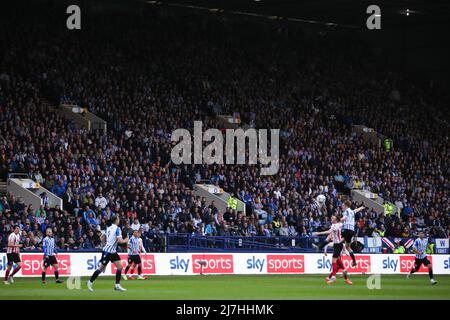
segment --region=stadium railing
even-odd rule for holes
[[[237,236],[206,236],[187,234],[167,234],[166,252],[186,252],[199,250],[204,251],[216,251],[239,252],[316,252],[312,244],[315,238],[309,237],[299,237],[277,236],[270,237],[260,236],[251,236],[247,237]]]

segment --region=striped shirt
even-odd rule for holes
[[[44,256],[54,256],[56,253],[57,255],[57,249],[56,247],[54,238],[46,236],[43,240],[43,244]]]
[[[107,228],[106,233],[106,244],[103,249],[103,252],[108,253],[115,253],[117,252],[118,238],[122,238],[121,230],[117,225],[113,224],[111,226]]]
[[[17,235],[13,232],[9,235],[8,240],[8,244],[7,253],[20,253],[20,248],[18,247],[10,247],[9,244],[11,242],[14,244],[12,245],[16,245],[20,244],[20,236],[18,233]]]
[[[343,239],[341,233],[342,227],[342,223],[335,223],[334,225],[333,223],[330,229],[331,230],[332,242],[336,244],[341,243]]]
[[[425,238],[423,239],[418,238],[414,241],[413,248],[414,248],[420,253],[416,254],[416,256],[417,259],[423,259],[427,257],[426,252],[426,251],[428,244],[428,238]]]
[[[354,231],[355,229],[355,215],[354,211],[349,208],[348,208],[343,212],[343,216],[346,217],[346,218],[343,225],[343,229],[346,230],[350,230]]]
[[[128,250],[128,254],[131,255],[139,255],[139,254],[141,251],[141,245],[140,238],[132,236],[129,241]]]
[[[310,206],[313,213],[318,213],[316,214],[321,215],[322,213],[320,209],[320,206],[317,201],[313,201]]]

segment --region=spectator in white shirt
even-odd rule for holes
[[[279,187],[278,186],[274,192],[274,195],[276,199],[279,199],[282,195]]]
[[[95,206],[98,207],[100,206],[103,210],[107,206],[108,202],[106,198],[104,197],[103,196],[101,192],[96,198],[95,201]]]

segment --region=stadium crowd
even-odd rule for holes
[[[429,85],[404,78],[381,67],[378,60],[360,44],[344,48],[335,40],[319,37],[294,41],[295,32],[285,33],[271,23],[205,17],[187,20],[166,13],[147,19],[142,16],[117,15],[113,25],[101,13],[87,21],[92,27],[72,33],[51,23],[31,29],[30,25],[38,16],[0,31],[0,167],[2,172],[24,172],[64,200],[64,210],[43,205],[37,209],[8,194],[0,200],[1,246],[5,248],[7,235],[13,225],[20,224],[24,249],[39,249],[46,227],[53,227],[59,248],[65,250],[98,249],[102,247],[102,234],[111,215],[120,215],[124,232],[142,228],[147,249],[157,252],[163,248],[162,234],[191,233],[204,235],[277,236],[309,236],[330,226],[330,215],[340,212],[341,201],[353,187],[377,193],[400,208],[400,215],[365,210],[358,217],[358,236],[413,237],[423,228],[434,237],[450,236],[449,163],[448,94]],[[170,160],[171,132],[178,128],[192,129],[194,120],[202,120],[205,127],[219,127],[214,115],[239,113],[244,121],[258,128],[280,128],[280,170],[275,176],[260,176],[258,166],[196,165],[174,165]],[[210,180],[246,203],[249,209],[247,215],[232,209],[223,212],[193,194],[192,185],[196,180]],[[51,108],[58,103],[70,103],[85,107],[108,122],[107,132],[83,130]],[[370,144],[352,129],[352,123],[365,125],[394,140],[391,150]],[[326,208],[319,211],[315,199],[320,193],[327,196]]]

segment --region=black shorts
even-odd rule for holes
[[[58,264],[57,260],[55,256],[46,256],[48,257],[44,257],[44,267],[46,267],[46,268],[53,265]]]
[[[342,231],[342,235],[346,243],[351,243],[355,235],[355,231],[347,229],[345,229]]]
[[[426,266],[430,265],[431,263],[428,259],[427,257],[426,257],[422,259],[416,258],[415,261],[415,265],[416,269],[419,269],[420,268],[422,264]]]
[[[110,262],[114,263],[115,262],[121,260],[118,254],[116,253],[110,253],[102,252],[102,254],[100,262],[103,266],[105,266]]]
[[[333,258],[339,258],[343,249],[343,244],[341,243],[336,243],[334,244],[333,245]]]
[[[20,255],[19,253],[7,253],[7,264],[9,265],[13,265],[13,264],[21,262]]]
[[[133,263],[137,265],[141,263],[141,259],[139,255],[129,255],[128,262],[129,264]]]

